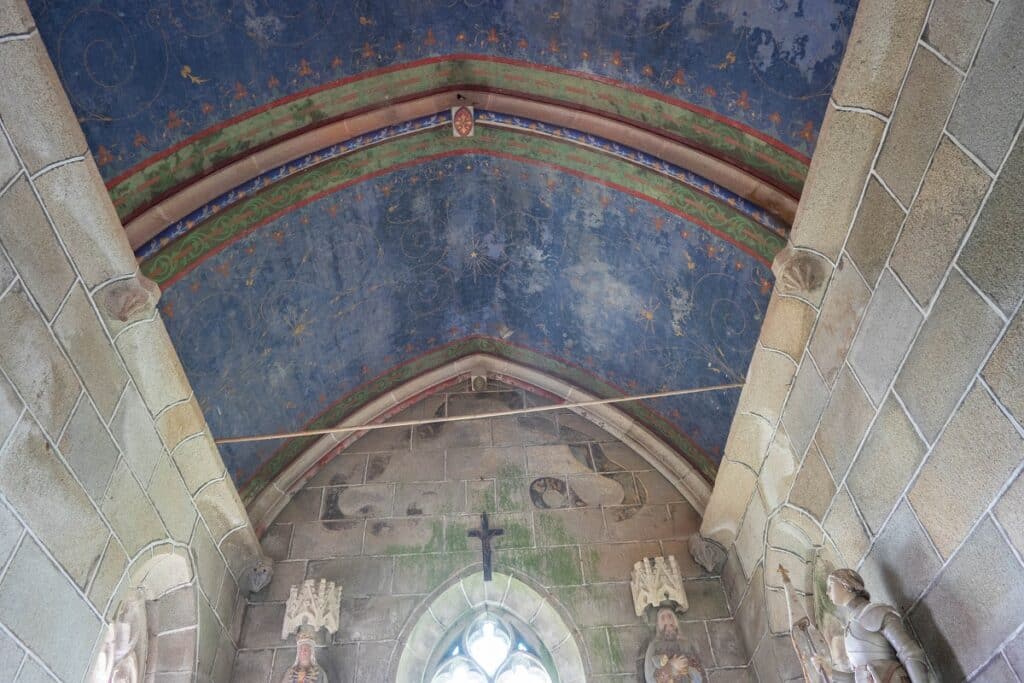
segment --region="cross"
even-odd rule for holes
[[[481,529],[472,529],[468,531],[468,536],[480,539],[481,543],[484,578],[484,582],[490,582],[492,579],[491,545],[490,544],[491,537],[503,535],[504,530],[500,528],[491,529],[489,526],[487,512],[481,514]]]

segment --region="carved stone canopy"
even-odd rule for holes
[[[282,639],[286,639],[293,633],[298,633],[300,628],[305,632],[313,633],[323,627],[330,634],[336,633],[339,626],[341,587],[332,582],[322,579],[318,583],[312,579],[307,579],[301,584],[292,586],[287,603],[282,629]]]
[[[674,556],[645,558],[635,564],[631,574],[631,588],[636,616],[642,616],[649,606],[657,607],[667,602],[675,604],[677,609],[681,611],[688,609],[688,604],[679,567]]]

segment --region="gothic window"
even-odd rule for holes
[[[535,650],[520,631],[493,613],[483,613],[457,635],[447,649],[430,683],[552,683],[552,678]]]

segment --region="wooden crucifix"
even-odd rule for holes
[[[468,536],[480,539],[481,543],[484,581],[489,583],[492,579],[492,567],[491,548],[490,541],[492,537],[503,535],[504,530],[500,528],[490,528],[487,513],[481,513],[481,527],[478,529],[472,529],[468,531]]]

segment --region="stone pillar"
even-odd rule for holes
[[[260,554],[258,541],[214,443],[157,310],[158,289],[141,274],[69,102],[23,0],[0,0],[0,193],[0,438],[0,566],[7,566],[0,583],[0,677],[7,681],[6,655],[14,652],[23,675],[82,680],[103,626],[133,581],[127,567],[167,548],[189,549],[197,568],[193,582],[200,590],[199,677],[227,678],[234,656],[239,599],[248,582],[247,571]]]

